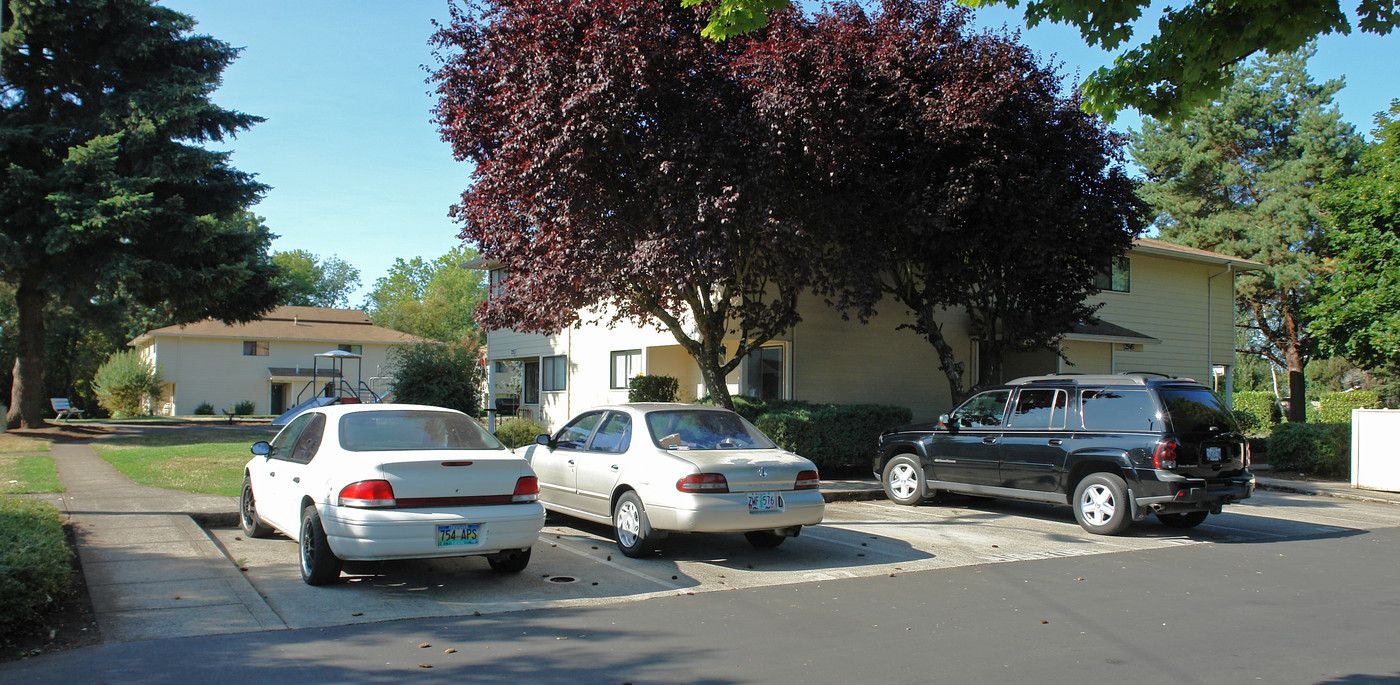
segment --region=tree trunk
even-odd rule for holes
[[[7,428],[41,428],[46,425],[43,418],[43,391],[45,323],[43,319],[43,312],[47,297],[42,290],[22,280],[16,292],[15,298],[18,311],[17,346],[10,407],[6,419]]]
[[[720,368],[717,351],[714,355],[704,354],[705,359],[699,361],[703,379],[708,393],[712,401],[718,406],[733,410],[733,401],[728,389],[723,372]]]
[[[1304,373],[1305,361],[1295,347],[1287,350],[1288,372],[1288,380],[1290,399],[1287,421],[1300,423],[1307,422],[1307,413],[1308,401],[1306,395],[1306,381]]]

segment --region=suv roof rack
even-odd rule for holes
[[[1118,372],[1118,375],[1129,375],[1154,376],[1169,379],[1177,379],[1178,377],[1163,373],[1146,371],[1126,371],[1122,372]]]
[[[1108,385],[1120,385],[1127,384],[1146,385],[1146,378],[1141,376],[1106,374],[1079,374],[1050,374],[1039,376],[1030,376],[1018,378],[1008,381],[1005,385],[1052,384],[1059,384],[1071,382],[1083,385],[1103,384]]]

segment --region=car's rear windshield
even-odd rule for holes
[[[471,418],[454,412],[423,410],[384,410],[346,413],[339,421],[339,440],[342,448],[351,451],[454,450],[505,450],[504,446]]]
[[[1205,388],[1181,388],[1163,387],[1159,392],[1178,438],[1189,441],[1199,440],[1223,433],[1240,431],[1232,414],[1219,397]]]
[[[767,449],[772,449],[776,447],[764,434],[737,414],[725,411],[689,410],[663,410],[650,412],[646,416],[646,423],[654,443],[660,448],[676,450]]]

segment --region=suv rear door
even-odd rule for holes
[[[1226,473],[1231,475],[1244,469],[1244,439],[1233,416],[1220,398],[1205,387],[1193,385],[1164,385],[1158,387],[1158,394],[1171,423],[1171,434],[1178,442],[1176,453],[1177,467],[1174,471],[1183,475],[1196,478],[1214,478]]]
[[[1000,456],[1000,475],[1003,487],[1044,492],[1055,492],[1060,485],[1071,434],[1066,428],[1069,395],[1065,388],[1025,387],[1019,390],[1012,406],[1007,427],[1002,434]]]

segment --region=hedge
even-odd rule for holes
[[[1270,392],[1256,391],[1242,391],[1234,393],[1232,399],[1235,415],[1243,430],[1249,434],[1267,435],[1278,422],[1280,415],[1274,395]]]
[[[68,588],[71,575],[70,554],[57,510],[46,502],[8,497],[0,497],[0,635],[16,634],[32,627],[43,611]]]
[[[1378,394],[1372,391],[1351,391],[1343,392],[1323,393],[1320,397],[1320,404],[1315,414],[1318,423],[1350,423],[1352,410],[1358,408],[1380,408]]]
[[[528,419],[516,418],[499,424],[494,436],[512,450],[520,446],[534,444],[537,435],[549,432],[541,425]]]
[[[1267,458],[1269,466],[1275,470],[1294,471],[1326,477],[1348,476],[1351,463],[1351,423],[1294,423],[1290,422],[1277,425],[1267,443]]]
[[[629,387],[628,402],[679,402],[679,382],[677,378],[663,375],[638,375],[629,380]]]
[[[912,411],[906,407],[883,405],[850,405],[785,403],[779,410],[758,415],[753,423],[781,447],[812,460],[824,476],[868,475],[878,445],[879,435],[886,430],[911,423]]]

